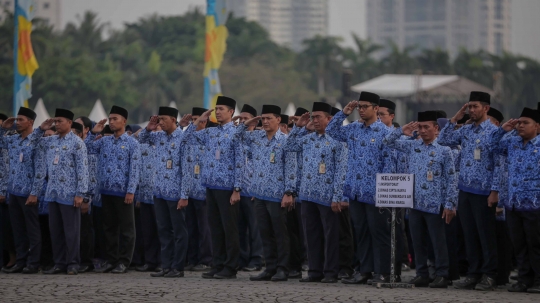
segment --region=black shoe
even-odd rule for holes
[[[486,275],[484,275],[479,283],[475,286],[475,290],[486,291],[490,290],[494,290],[497,286],[495,279],[491,278]]]
[[[447,288],[448,286],[448,280],[444,277],[437,276],[433,282],[431,283],[429,283],[429,288]]]
[[[279,268],[274,276],[272,276],[271,281],[277,282],[282,281],[287,281],[288,279],[286,272],[283,269]]]
[[[528,287],[527,286],[527,285],[521,282],[517,282],[509,286],[507,289],[510,292],[527,292]]]
[[[166,278],[177,278],[184,277],[184,271],[180,271],[176,269],[173,269],[168,272],[168,273],[163,276]]]
[[[343,271],[339,273],[337,278],[338,280],[347,279],[351,279],[352,277],[353,276],[346,271]]]
[[[89,271],[90,267],[87,265],[80,265],[78,271],[78,273],[85,273],[85,272]]]
[[[303,270],[301,271],[308,271],[309,270],[309,266],[307,264],[303,264],[305,265],[302,265],[301,269]]]
[[[518,279],[518,275],[511,275],[510,278],[512,280],[517,281]]]
[[[78,275],[78,271],[79,273],[78,269],[74,268],[70,268],[69,270],[68,268],[67,274],[70,275]]]
[[[146,264],[142,266],[137,266],[135,269],[136,271],[141,272],[154,272],[156,268],[155,266],[151,266],[151,265]]]
[[[236,279],[236,273],[234,273],[225,268],[221,271],[215,274],[214,277],[216,279]]]
[[[428,287],[430,283],[430,279],[427,277],[420,276],[416,276],[407,283],[412,284],[416,287]]]
[[[338,281],[338,279],[334,277],[326,277],[321,280],[321,283],[337,283]]]
[[[242,268],[242,271],[251,272],[260,271],[261,269],[261,267],[259,266],[255,266],[249,265],[247,266]]]
[[[402,272],[410,271],[411,270],[410,266],[404,263],[402,263]]]
[[[24,274],[35,274],[39,272],[39,269],[34,267],[28,266],[26,267],[22,270],[23,275]]]
[[[194,264],[187,264],[186,266],[185,264],[184,270],[187,271],[193,271],[193,270],[195,266]]]
[[[390,276],[388,275],[378,274],[380,275],[375,275],[375,276],[372,281],[372,286],[376,286],[379,283],[389,283],[390,281]]]
[[[289,270],[288,278],[295,279],[303,278],[302,277],[302,272],[297,270],[291,270],[290,272]]]
[[[2,268],[2,272],[7,273],[21,273],[23,271],[24,267],[24,266],[16,264],[9,268],[5,267]]]
[[[254,276],[250,276],[250,281],[270,281],[275,274],[276,273],[264,271],[259,274],[260,275]]]
[[[161,271],[152,273],[149,275],[152,277],[163,277],[167,274],[168,274],[170,270],[168,269],[162,269]]]
[[[466,277],[464,280],[454,283],[454,288],[457,289],[463,289],[470,290],[474,289],[477,283],[478,283],[478,279],[471,277]]]
[[[220,272],[221,271],[216,268],[212,269],[208,272],[202,274],[202,278],[209,279],[213,279],[218,272]]]
[[[94,272],[99,273],[107,273],[114,269],[114,266],[112,264],[108,263],[104,263],[100,268],[94,268]]]
[[[536,284],[529,288],[527,290],[528,293],[540,293],[540,283],[536,283]]]
[[[66,271],[66,270],[55,266],[50,269],[42,272],[44,273],[42,274],[56,274],[65,273]]]
[[[306,283],[315,282],[321,282],[323,279],[323,277],[314,277],[308,276],[306,277],[305,277],[299,280],[299,282],[308,282]]]
[[[111,273],[118,274],[122,274],[127,273],[127,269],[125,265],[121,263],[117,265],[116,268],[114,268],[111,272]]]
[[[211,267],[207,265],[203,264],[199,264],[195,266],[191,269],[194,271],[200,272],[209,270]]]
[[[372,275],[371,273],[367,274],[356,273],[349,279],[343,279],[341,282],[344,284],[365,284],[369,281],[368,280],[372,279]]]

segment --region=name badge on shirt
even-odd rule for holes
[[[433,180],[433,172],[430,170],[428,170],[427,173],[427,181],[432,182]]]
[[[53,165],[58,165],[59,161],[59,155],[57,155],[59,154],[55,155],[55,157],[53,161]]]
[[[325,161],[321,161],[319,164],[319,174],[325,174],[326,172],[326,166],[324,162]]]
[[[199,164],[196,164],[194,167],[194,173],[195,175],[199,175],[200,173],[200,168]]]
[[[173,163],[171,159],[167,160],[166,164],[166,168],[168,169],[172,169]]]
[[[480,160],[481,158],[481,150],[478,148],[477,147],[474,151],[474,160]]]
[[[20,162],[23,162],[24,156],[22,152],[21,151],[19,158]]]
[[[217,149],[215,153],[215,159],[218,160],[220,159],[220,153],[221,155],[220,149]]]
[[[272,151],[270,154],[270,163],[275,163],[275,151]]]

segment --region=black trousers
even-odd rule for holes
[[[95,239],[95,235],[94,231],[92,214],[93,213],[89,212],[85,214],[81,214],[81,224],[80,231],[81,231],[80,238],[80,251],[81,263],[88,266],[92,265],[94,256],[95,242],[94,244]]]
[[[502,221],[496,220],[495,224],[496,228],[497,245],[498,261],[497,278],[496,280],[498,285],[504,285],[509,283],[509,279],[510,273],[512,269],[512,244],[508,232],[507,221]]]
[[[272,273],[276,272],[279,267],[288,273],[289,258],[290,254],[290,244],[286,221],[287,219],[287,209],[281,207],[281,202],[274,202],[265,200],[255,199],[254,204],[254,208],[262,242],[264,255],[266,263],[266,271]]]
[[[73,268],[78,269],[80,262],[80,235],[81,219],[80,208],[77,208],[72,205],[66,205],[54,202],[49,202],[49,224],[51,236],[51,240],[53,249],[53,255],[55,266],[61,268]]]
[[[340,272],[351,274],[354,272],[352,267],[354,254],[354,249],[352,229],[350,218],[350,214],[349,209],[343,209],[339,214],[339,264]]]
[[[448,277],[448,269],[449,265],[448,256],[448,250],[446,244],[445,220],[441,218],[441,214],[432,214],[414,209],[410,209],[409,223],[415,254],[416,272],[417,276],[429,277],[428,264],[427,266],[428,254],[428,245],[432,245],[435,256],[436,271],[435,276]],[[425,240],[429,237],[431,243]]]
[[[131,262],[131,266],[136,265],[141,265],[145,264],[144,243],[142,236],[141,212],[140,209],[136,207],[136,203],[133,203],[134,211],[135,233],[136,235],[135,240],[135,244],[132,258]]]
[[[251,199],[251,197],[242,196],[239,204],[239,231],[240,251],[239,266],[240,268],[248,266],[251,267],[261,267],[262,265],[263,245],[254,209],[254,203]]]
[[[114,266],[121,263],[128,267],[131,262],[135,245],[135,228],[134,209],[133,205],[124,203],[125,197],[106,195],[102,194],[102,219],[105,238],[105,248],[107,261]]]
[[[360,264],[360,272],[365,274],[369,273],[382,274],[386,275],[390,274],[391,240],[391,213],[387,210],[381,210],[373,205],[356,201],[351,201],[349,206],[351,218],[354,226],[357,246],[357,253]],[[397,256],[401,253],[395,252]]]
[[[208,209],[206,201],[189,198],[188,205],[186,208],[186,220],[188,232],[188,239],[189,237],[188,245],[187,260],[188,264],[197,265],[202,264],[210,266],[212,262],[212,252],[210,228],[208,221]]]
[[[161,248],[158,233],[156,214],[154,204],[140,203],[141,237],[137,237],[142,239],[143,243],[144,251],[144,262],[151,266],[159,266],[161,263]]]
[[[103,226],[103,211],[102,207],[92,206],[92,216],[95,235],[95,239],[94,244],[95,244],[94,251],[94,256],[99,259],[106,260],[107,259],[107,255],[105,247],[105,234]]]
[[[41,257],[40,261],[42,268],[46,269],[50,268],[54,266],[53,252],[50,229],[49,224],[49,215],[48,214],[44,215],[39,215],[40,227],[42,242]]]
[[[10,253],[15,253],[15,248],[11,223],[9,211],[9,206],[7,202],[0,204],[0,262],[0,266],[4,266],[8,261],[9,263]]]
[[[238,222],[239,208],[239,202],[231,206],[230,198],[233,192],[229,190],[207,189],[208,219],[211,232],[213,256],[213,268],[219,270],[226,269],[231,273],[236,273],[240,253],[239,242]]]
[[[326,206],[307,201],[302,201],[302,216],[304,231],[306,235],[308,251],[308,262],[309,266],[308,275],[311,277],[318,277],[337,278],[339,271],[339,215],[333,212],[330,206]]]
[[[446,243],[448,251],[448,258],[449,264],[448,275],[448,279],[453,280],[459,280],[460,278],[459,268],[458,241],[458,228],[461,228],[459,222],[455,216],[449,224],[445,224],[445,229]]]
[[[510,211],[506,210],[506,216],[509,230],[516,257],[518,268],[518,281],[530,286],[540,284],[540,211],[532,211],[528,212],[518,211]]]
[[[38,212],[38,205],[29,206],[25,204],[28,197],[23,197],[14,195],[10,195],[10,202],[9,207],[10,217],[13,233],[13,237],[15,245],[17,264],[21,266],[30,266],[36,268],[38,268],[40,264],[41,250],[41,235]]]
[[[496,207],[488,207],[487,200],[488,196],[469,193],[460,190],[459,195],[459,205],[460,219],[462,224],[468,263],[469,265],[467,276],[476,278],[480,278],[484,274],[494,279],[497,277],[497,254],[495,218]]]
[[[302,269],[302,264],[305,259],[305,253],[303,237],[303,231],[300,214],[301,214],[301,203],[296,203],[294,208],[287,212],[287,218],[286,222],[289,239],[290,246],[289,265],[288,267],[290,271],[295,270],[300,272]]]
[[[183,271],[188,247],[188,234],[185,216],[185,208],[181,210],[177,210],[177,201],[169,201],[154,197],[154,205],[156,214],[158,233],[161,245],[161,256],[163,269],[176,269],[179,271]]]

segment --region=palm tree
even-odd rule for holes
[[[451,74],[452,72],[448,51],[438,48],[434,49],[424,49],[420,55],[416,58],[419,63],[420,67],[425,74]]]
[[[390,52],[386,56],[382,58],[381,63],[382,71],[383,69],[386,73],[401,74],[410,74],[416,69],[417,65],[416,61],[412,58],[411,54],[416,48],[416,46],[407,46],[401,50],[397,44],[390,40],[389,44]]]

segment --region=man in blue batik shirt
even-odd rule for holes
[[[91,154],[98,154],[98,187],[102,202],[102,209],[103,227],[105,234],[105,249],[107,256],[107,262],[94,271],[101,273],[107,272],[118,273],[126,273],[134,252],[135,240],[135,225],[133,201],[135,192],[140,179],[140,166],[141,156],[139,142],[124,132],[128,116],[128,110],[117,106],[112,106],[109,116],[109,128],[114,134],[94,141],[96,134],[100,133],[105,127],[106,118],[98,122],[87,139],[89,143],[87,147]]]
[[[156,146],[156,182],[154,186],[154,203],[161,247],[162,271],[150,275],[154,277],[178,278],[184,276],[184,268],[186,255],[188,247],[188,234],[185,216],[185,209],[188,205],[187,182],[182,181],[182,153],[183,133],[181,128],[177,126],[178,109],[160,106],[158,116],[153,116],[147,126],[138,136],[141,143],[150,142]],[[162,131],[153,133],[149,133],[156,129],[159,121]],[[183,121],[187,122],[189,116],[185,115]],[[180,126],[185,123],[181,121]]]
[[[190,144],[200,144],[207,148],[209,164],[203,172],[203,185],[207,187],[208,216],[211,232],[213,256],[213,269],[203,274],[203,278],[229,279],[236,278],[236,272],[238,264],[239,252],[238,219],[240,195],[242,188],[242,174],[245,159],[241,144],[235,144],[233,138],[235,127],[232,121],[236,100],[220,95],[216,101],[216,107],[204,113],[192,124],[185,131],[186,142]],[[208,120],[213,110],[220,125],[195,132],[196,126],[201,121]]]
[[[368,92],[362,92],[358,101],[352,101],[342,111],[335,115],[328,125],[327,132],[331,137],[348,145],[348,170],[345,185],[344,194],[350,198],[350,213],[354,228],[357,245],[357,254],[361,269],[350,279],[342,280],[348,284],[365,284],[372,276],[373,271],[375,274],[374,282],[389,282],[391,241],[390,211],[380,211],[375,205],[376,173],[395,173],[395,165],[393,161],[392,152],[387,146],[383,144],[383,140],[390,130],[377,117],[380,99],[378,95]],[[343,121],[357,106],[362,122],[355,122],[342,127]]]
[[[332,108],[329,104],[321,102],[314,102],[311,117],[315,132],[309,134],[303,127],[307,125],[310,119],[310,114],[306,113],[299,119],[286,141],[285,151],[302,152],[303,158],[303,168],[299,196],[302,201],[302,220],[307,242],[309,268],[307,277],[301,279],[300,282],[311,282],[336,283],[339,271],[339,214],[343,197],[343,188],[346,171],[346,164],[347,151],[341,142],[337,141],[324,132],[331,118],[331,112]]]
[[[246,121],[238,126],[235,138],[239,144],[244,144],[252,153],[253,177],[251,181],[250,194],[255,198],[254,205],[255,214],[263,244],[264,257],[266,262],[266,269],[259,275],[250,277],[251,281],[287,281],[290,250],[290,243],[286,224],[288,208],[294,203],[296,163],[295,154],[283,150],[286,137],[279,128],[281,108],[274,105],[263,105],[261,115]],[[255,127],[260,119],[263,124],[263,130],[246,132],[247,128]]]
[[[54,266],[43,274],[57,274],[66,272],[71,275],[77,275],[80,262],[80,231],[81,217],[80,208],[83,204],[83,200],[88,190],[88,166],[86,146],[80,138],[72,132],[72,126],[74,115],[71,111],[63,109],[56,109],[54,121],[58,135],[42,138],[40,144],[45,153],[45,157],[37,175],[43,181],[46,174],[48,178],[45,200],[49,205],[49,223],[53,252]]]
[[[492,142],[497,145],[497,152],[507,155],[509,164],[508,199],[504,206],[506,210],[506,216],[517,262],[518,270],[518,281],[509,287],[507,291],[516,292],[540,293],[540,187],[539,171],[540,155],[540,140],[538,134],[540,130],[540,111],[528,108],[524,108],[518,120],[512,118],[492,134]],[[517,126],[517,135],[505,136],[506,133],[511,131]]]
[[[436,140],[438,131],[437,112],[433,111],[418,112],[418,121],[409,123],[401,128],[397,128],[386,137],[384,142],[390,147],[407,154],[409,171],[415,176],[414,207],[410,210],[409,221],[411,234],[415,253],[416,275],[409,283],[419,287],[446,288],[448,284],[449,258],[446,240],[445,221],[448,225],[455,215],[457,204],[457,189],[455,185],[457,180],[451,149],[438,144]],[[435,256],[436,279],[430,283],[427,261],[428,253],[426,235],[429,235]],[[399,140],[402,135],[411,136],[416,129],[422,140]]]
[[[38,149],[37,144],[45,131],[51,126],[51,120],[47,120],[39,127],[34,130],[33,125],[37,114],[30,109],[21,107],[18,112],[17,118],[9,118],[3,122],[0,132],[0,149],[8,149],[9,163],[9,176],[7,182],[7,192],[9,196],[9,210],[14,239],[17,263],[10,268],[1,268],[4,273],[17,273],[22,272],[30,274],[38,272],[41,254],[41,234],[38,213],[38,198],[41,188],[40,181],[36,175],[36,166],[41,159],[37,158]],[[18,135],[5,136],[6,131],[12,127],[15,121]]]
[[[469,269],[465,279],[454,284],[455,288],[462,289],[492,290],[496,287],[497,267],[497,251],[495,229],[495,217],[499,186],[498,177],[499,171],[490,140],[491,134],[497,129],[486,116],[490,106],[490,95],[484,92],[471,92],[469,102],[463,106],[442,130],[439,136],[438,143],[445,146],[461,145],[461,159],[458,183],[459,195],[459,215],[462,226]],[[462,119],[468,107],[471,123],[455,130],[456,121]]]

